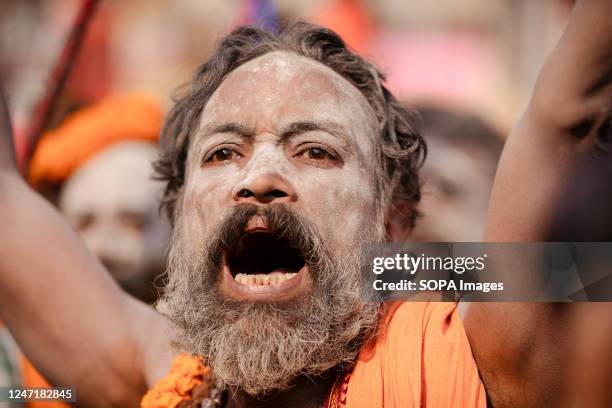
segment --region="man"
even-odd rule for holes
[[[158,307],[169,320],[121,293],[55,212],[29,190],[15,171],[6,116],[1,148],[0,209],[4,231],[0,245],[0,312],[25,351],[54,384],[76,386],[79,403],[85,406],[137,406],[142,394],[160,379],[143,406],[193,406],[203,399],[234,406],[486,406],[485,389],[494,406],[556,406],[563,396],[559,370],[542,370],[562,361],[548,339],[564,334],[550,319],[555,310],[532,304],[509,307],[489,303],[469,305],[462,322],[453,304],[409,303],[378,306],[363,299],[358,277],[359,243],[403,237],[411,227],[418,195],[417,169],[423,154],[423,142],[411,127],[410,116],[384,87],[379,74],[361,58],[345,49],[340,39],[331,32],[306,25],[292,25],[278,37],[252,29],[239,29],[225,39],[210,61],[199,70],[187,96],[180,100],[166,123],[159,172],[168,182],[164,202],[174,224],[173,241],[169,258],[168,289]],[[572,160],[589,143],[605,116],[610,90],[611,3],[601,0],[579,1],[568,31],[544,69],[531,106],[509,142],[493,194],[487,237],[492,240],[538,240],[542,218],[561,180],[571,168]],[[398,211],[404,212],[406,223],[384,223]],[[175,357],[180,350],[195,354],[191,357]],[[176,336],[180,348],[176,351],[169,345]],[[37,248],[36,257],[28,256],[32,247]],[[60,361],[72,361],[58,370]]]
[[[31,160],[29,171],[29,182],[54,202],[82,239],[125,291],[149,304],[155,301],[157,293],[152,281],[163,272],[163,258],[170,234],[168,223],[157,209],[163,186],[159,181],[153,179],[152,164],[158,154],[156,143],[163,119],[163,112],[158,101],[150,95],[138,93],[110,95],[69,115],[57,128],[43,136]]]
[[[419,107],[418,110],[422,118],[423,126],[421,130],[427,142],[428,150],[428,159],[424,164],[422,172],[424,181],[422,198],[420,205],[422,216],[411,236],[411,241],[422,242],[476,242],[481,241],[484,233],[488,204],[496,168],[503,146],[502,140],[496,131],[476,116],[433,107]]]

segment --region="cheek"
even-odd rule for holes
[[[121,246],[125,249],[122,252],[122,256],[125,261],[133,265],[134,269],[141,269],[146,265],[147,261],[145,257],[146,252],[145,249],[145,244],[144,237],[138,234],[126,234]]]
[[[232,183],[230,175],[220,174],[208,174],[204,175],[201,171],[189,177],[183,193],[182,208],[182,227],[189,237],[193,237],[202,236],[203,232],[208,230],[213,226],[218,224],[223,218],[224,213],[227,209],[228,198],[231,198]]]
[[[97,257],[101,257],[110,261],[117,262],[132,269],[139,269],[146,260],[145,241],[142,234],[129,228],[116,225],[104,225],[104,226],[80,233],[81,238],[83,239],[86,245]]]
[[[303,208],[308,218],[316,223],[319,230],[326,237],[341,240],[353,240],[365,231],[370,228],[370,224],[376,220],[374,193],[372,186],[366,177],[361,176],[357,170],[343,169],[342,174],[323,171],[317,176],[304,181],[301,187],[303,202]]]

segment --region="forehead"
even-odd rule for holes
[[[224,80],[208,102],[201,117],[200,128],[213,122],[234,121],[246,122],[261,131],[275,131],[295,121],[308,120],[332,121],[342,126],[355,137],[368,135],[371,140],[375,134],[376,120],[373,110],[361,92],[348,81],[328,67],[316,61],[290,52],[279,51],[266,54],[246,63],[235,70]]]
[[[60,208],[67,213],[102,210],[107,211],[114,211],[127,210],[137,212],[143,212],[157,205],[157,199],[162,187],[161,183],[152,179],[152,161],[157,157],[157,148],[149,142],[125,142],[109,147],[91,159],[72,175],[63,186],[60,198]]]

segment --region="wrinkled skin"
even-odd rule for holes
[[[373,326],[377,309],[360,305],[358,291],[360,275],[358,260],[350,261],[364,240],[380,241],[384,235],[384,222],[378,218],[380,204],[374,193],[374,143],[376,119],[365,98],[348,82],[325,66],[294,54],[275,51],[245,64],[230,74],[213,95],[201,116],[201,122],[189,151],[186,180],[170,258],[169,293],[159,309],[171,317],[185,333],[182,346],[193,353],[205,356],[220,382],[254,396],[274,390],[284,391],[300,374],[313,376],[355,358],[357,350],[350,343]],[[244,204],[266,207],[281,204],[301,218],[317,236],[317,248],[330,256],[333,267],[304,269],[299,285],[263,298],[232,292],[232,276],[211,266],[198,266],[198,258],[210,256],[209,246],[220,239],[217,233],[235,208]],[[219,291],[226,302],[210,298],[214,288],[206,287],[220,274]],[[230,306],[231,302],[279,302],[273,307]],[[198,276],[207,281],[198,294]],[[320,393],[311,393],[310,397],[322,402]],[[265,225],[265,220],[254,220],[250,223]],[[207,310],[214,321],[207,320]]]
[[[229,75],[212,97],[202,114],[198,135],[192,140],[187,166],[187,177],[182,203],[183,229],[197,244],[209,229],[215,228],[233,205],[248,202],[262,205],[277,201],[288,204],[302,216],[314,223],[320,233],[332,246],[359,234],[375,225],[375,199],[373,189],[373,139],[377,133],[374,113],[358,90],[327,67],[306,58],[283,52],[268,53],[240,67]],[[321,123],[323,130],[288,133],[292,124],[305,121]],[[250,137],[232,132],[215,132],[214,128],[230,123],[239,125]],[[214,152],[223,147],[232,150],[231,157],[223,160]],[[330,152],[315,158],[308,148],[319,147]],[[256,196],[240,197],[238,193],[243,188],[255,190]],[[274,197],[268,194],[274,188],[287,194],[282,197]],[[338,157],[333,160],[330,153]]]
[[[150,302],[156,297],[150,280],[163,270],[163,261],[164,251],[170,237],[170,229],[167,222],[157,209],[162,187],[161,183],[153,180],[151,163],[156,158],[157,150],[153,144],[145,142],[124,142],[112,146],[98,154],[75,172],[63,186],[60,197],[60,209],[82,238],[88,247],[108,269],[115,279],[130,293],[143,300]]]

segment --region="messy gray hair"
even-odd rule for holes
[[[426,146],[415,126],[417,116],[415,111],[399,103],[384,85],[385,77],[374,65],[350,50],[339,36],[331,30],[308,23],[299,22],[290,24],[278,34],[251,27],[240,27],[224,38],[208,61],[198,69],[193,80],[183,96],[178,98],[165,123],[160,140],[161,153],[155,167],[158,178],[166,182],[162,203],[170,219],[174,221],[176,204],[180,196],[185,179],[185,168],[190,140],[198,125],[201,113],[211,96],[230,73],[243,64],[267,53],[277,51],[288,51],[316,60],[330,68],[353,84],[365,97],[375,113],[378,121],[379,136],[376,151],[379,163],[375,180],[375,189],[381,209],[386,209],[394,200],[402,200],[408,203],[411,209],[408,222],[412,227],[417,216],[416,206],[420,199],[420,185],[418,172],[426,153]]]

